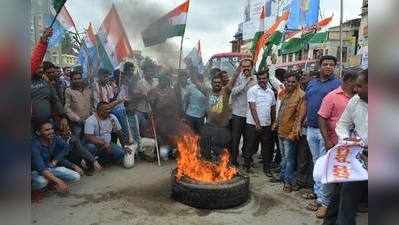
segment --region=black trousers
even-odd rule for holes
[[[367,189],[368,183],[367,181],[362,181],[360,182],[349,182],[345,183],[337,184],[333,193],[332,199],[327,211],[327,214],[323,222],[323,225],[356,225],[356,215],[358,204],[363,196],[363,191]]]
[[[200,118],[194,117],[187,115],[185,115],[185,118],[188,123],[195,133],[198,135],[200,134],[201,130],[204,125],[204,118]]]
[[[296,181],[298,185],[312,187],[314,182],[313,181],[313,162],[312,157],[309,146],[308,145],[307,139],[305,135],[303,135],[302,137],[301,135],[299,142],[297,146],[297,176]]]
[[[268,171],[271,165],[273,154],[273,140],[271,126],[263,127],[257,131],[254,125],[246,124],[246,134],[247,144],[244,152],[243,153],[244,163],[244,167],[249,168],[253,161],[252,156],[256,153],[258,149],[259,143],[261,143],[261,153],[263,160],[263,170]]]
[[[231,134],[232,138],[231,145],[230,153],[231,163],[234,165],[238,165],[239,148],[241,137],[242,135],[243,139],[243,145],[241,149],[242,152],[244,152],[247,144],[247,139],[245,135],[246,127],[246,117],[244,117],[233,115],[231,121]]]
[[[228,149],[231,139],[230,129],[223,127],[218,127],[214,125],[210,124],[205,124],[201,132],[200,144],[201,150],[201,155],[204,159],[212,161],[218,161],[220,155],[224,149]]]
[[[89,169],[93,169],[94,168],[95,156],[90,153],[88,149],[84,146],[79,138],[73,135],[69,143],[70,151],[67,157],[68,160],[77,165],[80,166],[81,161],[82,159],[86,161],[88,163]]]
[[[276,131],[272,131],[273,143],[274,157],[273,162],[278,165],[280,165],[281,161],[281,154],[279,142],[278,132]]]

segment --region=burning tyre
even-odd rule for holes
[[[241,175],[237,175],[233,178],[225,182],[217,183],[200,183],[187,178],[183,178],[179,180],[176,180],[176,172],[175,169],[172,173],[172,198],[179,202],[196,208],[207,209],[224,209],[238,206],[248,201],[249,197],[249,177],[245,177]]]
[[[171,176],[172,182],[172,198],[180,202],[197,208],[212,209],[222,209],[234,207],[245,203],[249,198],[249,177],[245,177],[239,174],[237,168],[230,166],[228,153],[225,149],[221,154],[218,162],[212,162],[201,159],[198,141],[199,143],[199,138],[193,134],[180,137],[177,141],[178,153],[177,164],[177,168],[173,171]]]

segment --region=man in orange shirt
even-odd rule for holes
[[[298,80],[299,74],[295,73],[289,73],[285,79],[285,90],[286,94],[282,97],[278,115],[274,128],[277,129],[279,137],[282,158],[280,175],[284,183],[284,191],[288,192],[292,192],[292,186],[295,182],[296,154],[296,146],[300,136],[302,126],[301,126],[305,116],[306,110],[304,99],[304,91],[300,88]]]

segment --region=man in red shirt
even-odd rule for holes
[[[318,112],[318,120],[321,132],[325,141],[325,146],[326,150],[328,150],[335,146],[338,142],[338,138],[335,132],[336,123],[337,123],[345,109],[348,102],[353,96],[355,93],[355,87],[356,83],[357,75],[359,71],[355,69],[348,69],[343,72],[343,83],[342,85],[325,96]]]
[[[324,97],[320,108],[318,112],[318,122],[322,136],[323,136],[326,152],[333,147],[338,143],[338,138],[335,132],[336,123],[337,123],[345,109],[345,108],[349,101],[353,96],[355,92],[356,81],[357,79],[357,75],[360,70],[351,69],[343,71],[343,84],[336,89],[332,91]],[[318,210],[316,214],[317,218],[324,218],[327,212],[327,207],[321,206]],[[334,187],[335,186],[331,184],[326,186],[328,193],[331,193]],[[330,199],[330,194],[325,197]]]
[[[40,66],[41,65],[47,50],[48,41],[51,36],[52,36],[53,32],[52,28],[51,27],[46,29],[45,30],[39,41],[35,46],[32,51],[31,60],[31,77],[37,75],[37,72]]]

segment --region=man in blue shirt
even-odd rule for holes
[[[40,122],[37,127],[37,133],[38,137],[33,140],[31,150],[32,180],[32,190],[40,190],[47,186],[48,182],[54,183],[57,190],[64,193],[69,191],[69,186],[64,182],[74,182],[80,180],[80,173],[82,173],[81,168],[65,159],[65,157],[69,152],[68,146],[60,137],[56,136],[52,124],[48,122]]]
[[[320,58],[320,74],[319,78],[311,80],[307,86],[305,93],[305,98],[307,105],[307,139],[311,152],[314,164],[317,159],[326,153],[324,141],[318,123],[318,113],[323,99],[327,94],[340,86],[342,82],[337,78],[334,72],[337,62],[336,56],[326,55]],[[310,210],[317,211],[316,216],[319,218],[323,218],[326,214],[328,205],[330,201],[329,197],[330,193],[328,185],[323,185],[319,182],[315,182],[314,189],[317,199],[316,201],[310,203],[307,208]]]
[[[203,84],[203,80],[202,75],[193,72],[187,86],[187,92],[184,98],[185,108],[184,106],[185,112],[185,118],[193,130],[196,134],[200,134],[200,132],[204,124],[204,118],[206,113],[208,100],[208,96],[209,92]]]

